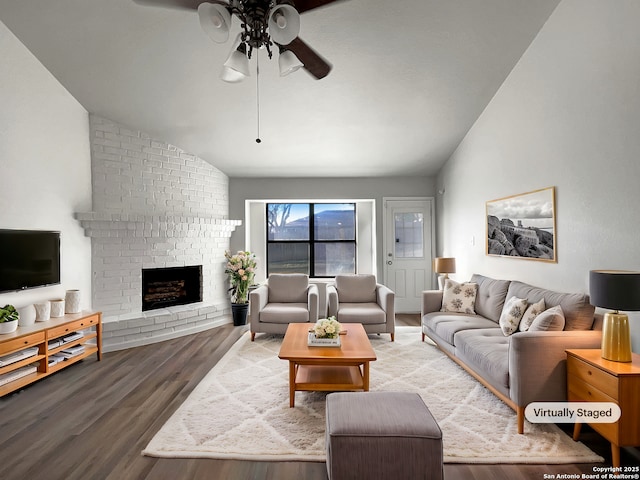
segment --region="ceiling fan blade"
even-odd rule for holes
[[[150,6],[170,8],[177,9],[182,9],[197,10],[198,6],[202,3],[207,0],[133,0],[133,2],[144,6]],[[208,0],[211,3],[215,3],[226,4],[228,3],[220,1],[212,0]]]
[[[339,2],[345,0],[294,0],[294,6],[299,13],[301,13],[327,5],[333,3]]]
[[[332,66],[303,41],[298,37],[286,46],[286,49],[291,50],[303,64],[303,68],[309,72],[313,76],[317,79],[321,79],[328,75],[331,70]]]

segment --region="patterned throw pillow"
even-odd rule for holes
[[[546,309],[545,301],[543,297],[541,300],[535,303],[529,305],[522,318],[519,324],[518,331],[527,331],[530,327],[535,318]]]
[[[512,296],[505,302],[499,321],[502,332],[505,336],[509,336],[517,330],[520,322],[527,308],[528,303],[526,299],[522,299]]]
[[[475,314],[475,302],[478,284],[474,283],[459,283],[447,278],[445,281],[442,306],[441,311],[446,312],[453,312],[460,313]]]
[[[560,305],[557,305],[546,310],[537,316],[531,325],[528,331],[560,331],[564,329],[565,323],[565,319],[563,311]]]

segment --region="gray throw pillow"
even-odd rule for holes
[[[535,318],[528,331],[560,331],[564,329],[565,323],[565,318],[561,307],[558,305],[548,309],[541,313]]]

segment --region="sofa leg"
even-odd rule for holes
[[[251,341],[253,342],[255,338],[256,332],[251,332]]]
[[[518,434],[522,434],[524,433],[525,407],[523,406],[518,406],[516,407],[517,419],[517,424]]]
[[[394,333],[390,333],[391,341],[392,342],[394,342],[395,338],[395,337]]]
[[[426,341],[425,340],[425,335],[426,334],[422,333],[422,342]]]

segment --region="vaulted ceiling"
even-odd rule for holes
[[[560,0],[345,0],[302,14],[300,37],[334,66],[327,78],[316,80],[303,70],[280,78],[276,53],[271,61],[262,50],[258,55],[260,71],[257,77],[255,53],[251,61],[252,76],[239,84],[227,84],[219,79],[220,70],[231,48],[231,40],[225,44],[214,44],[200,27],[196,11],[145,6],[127,0],[0,0],[0,19],[88,111],[145,132],[203,158],[232,177],[379,176],[434,175],[464,137],[555,8]],[[236,20],[230,34],[232,39],[240,28]]]

